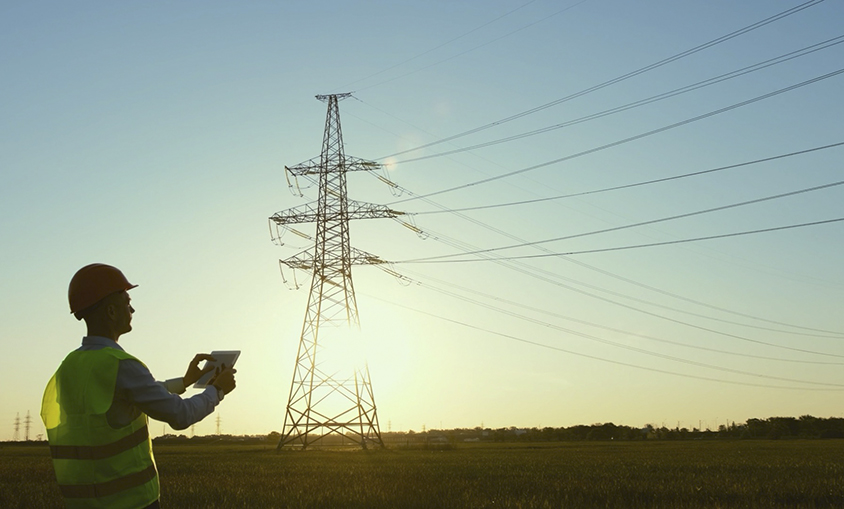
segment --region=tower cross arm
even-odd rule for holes
[[[328,210],[321,216],[314,202],[275,213],[269,219],[279,225],[298,224],[318,221],[322,219],[329,220],[346,218],[350,220],[361,219],[394,218],[404,214],[404,212],[394,210],[386,206],[351,200],[347,200],[347,210],[345,214],[338,210]]]
[[[315,203],[309,203],[304,205],[295,207],[274,213],[269,219],[279,225],[294,224],[313,222],[317,221],[318,217],[318,212]]]
[[[345,163],[346,171],[353,171],[376,170],[381,169],[383,165],[374,161],[366,160],[350,156],[345,156]]]
[[[321,94],[315,95],[315,98],[319,100],[324,102],[328,102],[332,96],[338,100],[341,100],[352,96],[353,92],[346,92],[348,93],[326,94]]]
[[[314,263],[313,253],[308,252],[308,250],[306,250],[284,260],[280,260],[281,263],[293,269],[298,269],[306,271],[312,271]]]
[[[383,205],[361,202],[351,199],[347,200],[348,210],[348,219],[366,219],[389,218],[394,218],[405,214],[404,212],[395,210]]]
[[[375,255],[369,253],[353,247],[351,249],[351,264],[356,265],[374,265],[383,264],[388,262]]]
[[[313,253],[306,250],[284,260],[279,261],[290,268],[308,271],[313,271],[315,263]],[[351,252],[350,261],[352,265],[376,265],[389,263],[385,260],[377,256],[361,250],[352,247]],[[327,264],[331,260],[326,260]]]
[[[338,166],[326,168],[325,171],[329,173],[340,171],[365,171],[378,170],[384,166],[374,161],[366,160],[346,155],[343,159],[342,167]],[[321,173],[322,169],[321,157],[316,157],[292,166],[285,166],[285,170],[294,176],[313,175],[317,175]]]

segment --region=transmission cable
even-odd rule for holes
[[[811,84],[839,75],[844,73],[844,68],[826,74],[747,100],[716,110],[626,138],[567,156],[495,176],[441,190],[396,201],[387,204],[388,206],[447,193],[487,183],[538,169],[601,151],[641,139],[726,112]]]
[[[562,277],[534,267],[528,268],[520,268],[498,258],[485,255],[480,255],[507,268],[578,293],[638,312],[694,328],[746,341],[754,342],[787,349],[791,348],[774,345],[745,337],[695,325],[687,322],[670,318],[659,314],[653,313],[587,292],[549,279],[535,273],[535,271],[543,272],[555,278]],[[646,301],[567,278],[563,278],[574,283],[617,296],[696,316],[702,316],[697,314]],[[742,316],[799,329],[832,334],[839,338],[844,333],[789,324],[774,321],[741,313],[732,313]],[[524,242],[523,240],[500,229],[477,220],[459,212],[455,215],[484,228],[512,239]],[[466,247],[465,243],[451,239],[439,234],[434,239],[465,251],[477,250],[477,248]],[[532,246],[546,252],[550,256],[557,256],[566,261],[575,262],[572,258],[566,257],[538,246]],[[797,334],[809,336],[830,337],[791,331],[778,331],[793,334]],[[828,355],[822,352],[797,349],[792,349],[796,351],[803,351],[820,355]],[[704,317],[709,319],[734,324],[738,323],[713,317]],[[767,328],[745,324],[738,324],[743,326],[763,329]],[[444,207],[426,198],[425,201],[437,206]],[[413,227],[417,233],[422,232],[417,228]],[[708,306],[717,309],[723,309],[716,306]],[[684,299],[693,302],[697,302],[691,299]],[[403,225],[409,226],[398,219]],[[425,235],[431,230],[426,230]],[[623,280],[627,278],[617,277]],[[647,286],[639,283],[639,286]]]
[[[754,339],[739,335],[697,325],[629,305],[564,284],[551,278],[568,280],[577,284],[601,291],[641,302],[645,301],[613,292],[567,278],[540,269],[482,254],[481,256],[486,257],[491,261],[509,269],[550,284],[614,305],[663,320],[711,333],[752,343],[799,352],[831,357],[844,358],[844,355],[833,354],[811,350],[784,346]],[[465,242],[441,236],[433,239],[464,250]],[[399,277],[395,271],[387,271],[393,275]],[[504,232],[498,231],[504,235],[514,237]],[[497,231],[493,226],[488,228]],[[802,333],[787,332],[793,334],[800,334]],[[841,335],[841,333],[833,332],[831,333]],[[570,260],[564,256],[563,260]],[[535,247],[543,249],[539,246]]]
[[[572,287],[553,280],[548,277],[562,278],[559,274],[551,273],[537,268],[512,264],[494,257],[486,257],[492,261],[504,267],[557,286],[618,306],[661,319],[724,336],[746,341],[799,351],[821,355],[833,355],[820,352],[784,347],[763,342],[745,337],[695,325],[684,321],[674,319],[631,306]],[[563,278],[574,283],[614,295],[692,315],[699,316],[698,314],[665,306],[604,289],[568,278]],[[842,336],[842,332],[806,327],[774,321],[741,313],[733,313],[762,321],[784,325],[789,327]],[[455,215],[484,228],[512,239],[522,241],[521,239],[500,229],[477,220],[460,213],[455,213]],[[465,251],[477,250],[463,242],[453,239],[449,239],[441,234],[433,238],[438,241]],[[429,235],[429,230],[424,232],[415,226],[411,227],[399,219],[395,219],[420,234]],[[815,334],[809,334],[790,331],[778,331],[793,334],[819,336]],[[563,261],[575,262],[571,257],[559,256]],[[734,324],[736,323],[713,317],[706,318]],[[435,206],[444,207],[426,198],[425,201]],[[533,246],[543,251],[558,255],[540,246]],[[740,324],[747,327],[762,328],[752,325]],[[541,276],[536,272],[544,272],[547,276]],[[709,306],[721,310],[717,306]],[[697,302],[691,299],[685,299],[693,302]],[[581,264],[589,268],[587,264]],[[639,283],[639,286],[647,286]]]
[[[501,257],[495,257],[489,254],[481,254],[480,256],[511,270],[582,295],[636,312],[691,328],[742,341],[787,350],[829,357],[844,358],[844,355],[835,354],[800,348],[785,346],[726,332],[720,330],[702,326],[649,311],[604,297],[563,283],[555,279],[561,279],[576,282],[568,278],[533,267],[524,265],[515,260],[511,260]],[[466,243],[455,239],[441,238],[434,239],[459,248]],[[584,283],[577,282],[575,283],[615,295],[621,295],[614,292],[600,289]],[[643,302],[642,300],[631,297],[626,297],[631,299]],[[394,264],[399,262],[389,262]]]
[[[452,258],[458,256],[475,255],[543,244],[617,231],[665,222],[749,205],[783,198],[830,188],[844,184],[844,180],[788,192],[741,202],[681,214],[598,230],[548,239],[486,249],[471,252],[442,255],[411,260],[413,262]]]
[[[537,112],[617,83],[649,71],[734,38],[818,4],[824,0],[811,0],[809,1],[745,27],[644,67],[559,99],[505,118],[429,143],[378,158],[379,160],[400,155],[432,146],[459,138],[494,127]]]
[[[844,141],[836,143],[788,153],[700,171],[628,184],[603,188],[600,189],[520,201],[459,208],[451,208],[436,210],[412,212],[413,215],[424,215],[472,211],[523,205],[583,196],[637,187],[708,174],[722,171],[805,154],[827,149],[840,147],[844,145]]]
[[[749,338],[699,326],[653,313],[578,289],[538,275],[535,271],[544,272],[548,277],[561,278],[559,274],[552,273],[533,267],[525,266],[521,268],[498,258],[481,255],[507,268],[578,293],[638,312],[691,327],[745,341],[758,342]],[[844,334],[840,332],[795,325],[728,310],[719,307],[701,303],[711,308],[757,320],[803,330],[832,334],[836,339]],[[567,278],[563,278],[573,283],[606,293],[640,302],[691,315],[702,317],[698,314],[647,301]],[[476,225],[517,241],[526,242],[518,237],[459,212],[455,212],[455,215]],[[589,265],[551,251],[539,246],[532,246],[551,255],[557,256],[563,260],[610,275],[624,281],[633,281],[599,269],[594,268]],[[433,239],[467,252],[478,249],[454,239],[450,239],[441,234],[434,234]],[[424,236],[430,236],[430,230],[423,231],[416,227],[396,218],[398,222]],[[709,316],[705,318],[743,326],[769,330],[768,328],[734,322]],[[785,333],[821,337],[832,337],[791,331],[780,331]],[[429,199],[423,199],[428,203],[445,209],[447,208]],[[639,287],[650,288],[642,283],[635,282]],[[403,187],[393,184],[404,192],[410,192]],[[682,298],[688,302],[699,303],[692,299]],[[821,352],[807,351],[821,355],[827,355]],[[675,295],[668,292],[660,291],[664,294]],[[778,344],[769,346],[781,347]]]
[[[840,340],[844,334],[838,332],[797,326],[765,319],[751,315],[739,313],[732,313],[744,317],[784,326],[807,330],[813,332],[799,332],[749,324],[724,319],[680,309],[624,294],[619,292],[606,289],[590,284],[559,276],[555,274],[535,268],[536,271],[544,273],[550,277],[557,277],[578,285],[607,294],[674,312],[743,327],[785,334]],[[689,302],[720,311],[730,313],[730,310],[703,303],[654,288],[648,286],[599,269],[593,269],[600,272],[630,283]],[[455,287],[467,292],[474,293],[498,300],[500,299],[468,288],[437,280],[441,284]],[[643,310],[630,306],[629,309],[639,312],[649,313]],[[568,317],[562,317],[581,323],[589,323]],[[621,305],[621,304],[606,298],[606,301],[612,304]],[[584,294],[598,298],[598,297],[582,290]],[[679,324],[694,326],[685,322],[678,321]],[[814,351],[810,353],[825,355],[825,353]],[[582,263],[587,268],[594,268]],[[565,260],[575,262],[571,258]],[[525,307],[517,303],[513,305]],[[741,336],[742,340],[749,339]],[[599,328],[603,326],[593,325]],[[661,317],[663,315],[655,315]],[[819,332],[825,334],[817,334]],[[434,279],[430,276],[425,276]]]
[[[614,347],[680,363],[748,376],[783,381],[844,388],[844,384],[809,381],[761,374],[738,370],[687,359],[628,345],[609,340],[553,324],[547,321],[532,318],[500,307],[485,303],[441,289],[438,292],[470,303],[538,325],[561,332],[580,337],[596,342]]]
[[[844,42],[844,34],[835,38],[759,63],[734,71],[644,99],[561,123],[522,133],[494,140],[432,154],[401,160],[397,163],[408,163],[479,149],[525,138],[601,118],[680,95],[741,76],[821,50]]]
[[[747,314],[706,303],[654,287],[593,266],[570,257],[559,256],[560,259],[630,284],[712,309],[760,321],[802,330],[842,336],[844,332],[833,331],[802,326]],[[759,162],[772,160],[838,146],[844,142],[813,148],[739,164],[672,177],[623,186],[618,186],[606,189],[571,195],[565,195],[559,198],[600,192],[658,182],[713,172]],[[429,199],[422,200],[439,208],[444,212],[448,212],[483,228],[520,242],[526,242],[520,238],[462,213],[468,209],[455,209],[446,207]],[[614,295],[654,305],[675,311],[698,316],[702,316],[695,313],[657,304],[615,292],[609,292]],[[373,175],[401,193],[413,194],[411,191],[391,181],[387,181],[378,175]],[[729,321],[712,317],[707,318],[728,323],[768,330],[772,329]],[[790,331],[777,330],[785,333],[821,337],[831,337]],[[590,285],[586,285],[600,291],[607,292],[607,290]],[[434,213],[439,211],[418,213],[410,213],[410,216],[427,213]],[[558,197],[552,197],[539,200],[556,199]],[[397,221],[407,226],[402,220]],[[540,249],[550,253],[550,250]],[[508,265],[504,264],[508,268],[512,268]]]
[[[833,331],[796,325],[752,315],[725,308],[687,297],[637,281],[628,278],[585,263],[580,260],[572,258],[564,257],[563,259],[582,267],[605,275],[612,278],[664,295],[722,312],[769,323],[782,326],[820,333],[824,333],[824,335],[813,334],[781,330],[726,321],[732,323],[747,327],[751,327],[785,333],[799,335],[829,338],[840,338],[844,333]]]
[[[643,244],[564,252],[528,255],[508,256],[497,257],[496,260],[516,260],[540,258],[555,256],[568,256],[644,248],[692,242],[725,238],[792,229],[834,223],[844,221],[844,217],[826,220],[746,231],[692,238]],[[450,263],[473,262],[489,261],[488,258],[445,260],[433,260],[421,259],[397,261],[391,263]]]
[[[585,320],[580,319],[528,305],[524,303],[510,300],[450,282],[439,279],[429,275],[422,276],[434,281],[438,284],[450,287],[509,305],[525,309],[557,318],[613,332],[686,348],[728,355],[772,361],[803,364],[832,365],[844,365],[844,362],[814,361],[764,356],[718,349],[684,343],[632,332]],[[515,315],[502,308],[491,307],[473,299],[467,299],[452,292],[445,291],[430,284],[415,279],[408,281],[419,286],[490,309],[496,310],[519,318],[523,315]]]
[[[482,332],[495,335],[526,344],[577,356],[643,370],[688,378],[729,384],[778,389],[812,391],[838,391],[842,389],[826,388],[808,388],[759,384],[748,382],[742,382],[688,374],[633,364],[578,352],[521,338],[515,336],[470,324],[465,322],[441,316],[421,310],[416,307],[405,306],[391,300],[384,299],[368,294],[367,297],[418,313]]]

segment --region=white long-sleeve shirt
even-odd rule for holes
[[[165,422],[175,429],[184,429],[210,415],[223,397],[215,387],[209,386],[202,392],[188,398],[178,396],[186,391],[182,378],[171,379],[163,382],[157,382],[143,364],[134,360],[120,360],[119,365],[113,402],[106,415],[109,424],[116,428],[126,426],[142,412],[153,419]],[[85,336],[82,341],[82,345],[78,350],[95,350],[103,348],[112,348],[123,350],[118,343],[108,338],[95,336]]]

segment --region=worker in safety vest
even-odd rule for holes
[[[235,386],[234,369],[223,367],[203,392],[186,399],[177,396],[213,367],[199,369],[199,361],[213,359],[209,354],[197,354],[190,364],[184,377],[157,383],[145,365],[118,345],[118,337],[132,330],[131,321],[134,311],[127,291],[134,287],[117,268],[102,264],[93,264],[82,268],[72,278],[69,288],[70,310],[78,320],[86,320],[87,332],[81,346],[66,357],[47,386],[42,403],[41,415],[47,430],[53,463],[60,489],[68,508],[159,508],[159,483],[147,424],[148,416],[167,423],[174,429],[184,429],[206,417]]]

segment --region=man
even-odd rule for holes
[[[159,508],[159,484],[147,424],[147,416],[166,422],[174,429],[184,429],[210,414],[225,395],[235,388],[234,369],[223,367],[202,393],[183,399],[178,395],[212,368],[199,369],[200,360],[215,360],[208,354],[197,354],[190,364],[184,377],[157,383],[145,365],[117,345],[119,337],[131,331],[132,308],[128,291],[134,287],[117,268],[103,264],[93,264],[82,268],[72,277],[68,294],[71,312],[77,319],[86,321],[87,334],[82,340],[82,346],[67,356],[47,386],[42,403],[41,415],[46,427],[54,466],[60,489],[69,508]]]

